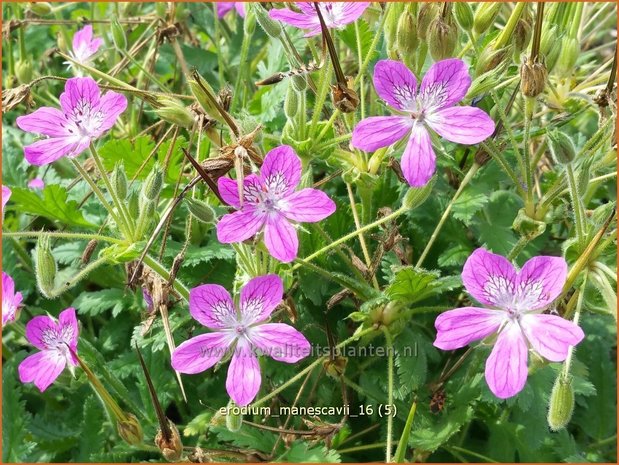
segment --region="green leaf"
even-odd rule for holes
[[[111,139],[98,149],[98,153],[101,158],[106,169],[112,171],[118,162],[123,162],[127,176],[132,180],[142,165],[148,158],[154,149],[155,145],[151,138],[145,134],[134,139],[133,143],[128,139]],[[137,179],[144,180],[153,167],[155,162],[155,157],[151,157],[145,165]]]
[[[338,463],[342,461],[338,453],[334,450],[328,449],[324,446],[311,446],[307,443],[300,441],[295,441],[286,452],[277,459],[278,462],[299,463]]]
[[[88,314],[92,316],[97,315],[107,310],[112,310],[112,314],[115,318],[123,309],[130,307],[134,300],[121,289],[106,289],[101,291],[89,292],[83,292],[75,300],[72,305],[79,310],[80,314]]]
[[[403,267],[396,272],[393,279],[387,288],[386,293],[390,298],[412,304],[445,291],[452,289],[460,285],[460,278],[455,276],[451,277],[440,278],[438,272],[410,267]]]
[[[84,401],[83,418],[80,430],[78,454],[75,460],[78,462],[88,462],[91,456],[94,452],[102,449],[103,442],[102,425],[104,419],[103,412],[103,408],[100,402],[94,396],[90,396]]]
[[[480,211],[489,201],[488,191],[487,186],[483,184],[471,185],[464,189],[459,198],[454,203],[452,210],[453,217],[462,221],[467,225],[470,225],[471,221],[476,213]]]
[[[28,454],[37,446],[27,438],[28,432],[28,427],[31,420],[31,416],[25,409],[25,402],[21,399],[20,394],[22,391],[17,380],[17,371],[13,363],[9,362],[3,364],[2,389],[2,439],[3,443],[2,452],[2,463],[15,462],[22,462],[27,461]]]

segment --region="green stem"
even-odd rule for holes
[[[515,7],[510,16],[504,28],[496,40],[495,47],[496,50],[505,47],[508,43],[521,16],[523,12],[525,7],[527,6],[526,2],[517,2]]]
[[[246,64],[248,57],[250,43],[253,35],[248,33],[244,33],[241,48],[239,64],[239,68],[236,79],[232,96],[232,102],[230,106],[232,109],[236,109],[236,105],[239,100],[239,96],[241,85],[243,78],[246,74],[247,69]]]
[[[492,158],[498,162],[503,170],[510,178],[514,184],[520,195],[524,198],[526,194],[516,174],[507,161],[503,155],[499,150],[494,150],[490,143],[481,142],[480,144],[484,150],[485,150],[490,154]]]
[[[530,98],[524,97],[525,101],[524,104],[525,108],[524,123],[523,154],[523,159],[524,169],[523,178],[525,179],[526,187],[526,204],[527,212],[530,213],[534,207],[533,204],[533,173],[534,167],[531,166],[531,162],[529,150],[529,140],[532,115],[533,115],[536,102],[534,98]]]
[[[393,403],[394,372],[393,362],[394,364],[393,345],[393,340],[387,327],[383,325],[382,329],[384,333],[387,345],[388,357],[388,404],[392,409]],[[393,426],[393,415],[387,415],[387,435],[385,461],[387,463],[391,462]]]
[[[313,109],[312,119],[309,133],[312,138],[315,135],[316,129],[325,104],[329,89],[329,86],[331,78],[331,69],[328,58],[326,58],[320,73],[317,92]]]
[[[526,236],[521,236],[510,252],[508,254],[506,258],[511,261],[515,259],[529,242],[529,238]]]
[[[585,228],[584,217],[583,219],[584,214],[580,198],[573,168],[571,162],[566,165],[568,184],[574,214],[576,235],[579,243],[583,241],[586,233]]]
[[[585,272],[584,278],[580,290],[573,319],[574,324],[578,325],[581,313],[587,280],[587,273]],[[563,365],[563,373],[566,378],[569,374],[572,358],[573,356],[574,346],[569,346],[568,352],[567,356]]]
[[[94,270],[105,264],[110,258],[106,256],[103,256],[92,262],[85,267],[76,274],[69,280],[64,280],[63,284],[55,289],[46,294],[46,297],[50,299],[54,299],[58,297],[76,285],[85,278]]]
[[[401,438],[397,447],[394,459],[395,463],[403,463],[406,450],[416,411],[417,407],[417,401],[415,397],[410,408]]]
[[[81,233],[55,232],[40,231],[25,231],[21,232],[4,232],[1,234],[5,237],[22,238],[37,238],[43,236],[47,236],[66,239],[87,240],[94,240],[117,244],[122,244],[125,242],[119,239],[107,236],[95,234]]]
[[[164,279],[169,281],[170,275],[168,270],[154,258],[147,254],[144,258],[144,263]],[[173,288],[177,291],[179,295],[187,301],[189,300],[189,289],[184,285],[176,278],[173,283]]]
[[[381,448],[385,447],[385,443],[377,443],[375,444],[371,444],[351,447],[349,448],[342,449],[336,450],[340,454],[351,453],[355,452],[368,450]]]

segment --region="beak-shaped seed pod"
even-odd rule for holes
[[[168,440],[160,429],[155,436],[155,444],[161,451],[165,459],[170,462],[176,462],[181,459],[183,451],[183,445],[180,436],[180,434],[175,424],[168,420],[167,419],[169,429],[171,434]]]

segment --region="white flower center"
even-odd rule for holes
[[[104,116],[100,109],[93,108],[90,102],[86,101],[85,99],[81,99],[73,109],[71,114],[66,115],[68,122],[67,129],[72,135],[83,137],[94,137],[99,130],[103,121]]]

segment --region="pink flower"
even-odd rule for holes
[[[15,321],[18,316],[19,307],[23,298],[21,292],[15,293],[14,280],[7,274],[3,272],[2,275],[2,326],[5,326],[7,323]]]
[[[308,37],[320,34],[321,30],[320,22],[313,2],[297,2],[296,4],[301,11],[300,13],[286,8],[278,9],[271,9],[269,12],[270,17],[295,27],[307,30],[305,36]],[[321,2],[319,5],[324,20],[327,27],[331,28],[340,29],[358,19],[364,12],[370,4],[370,2]]]
[[[409,138],[402,157],[402,171],[410,185],[418,187],[425,185],[435,172],[436,160],[427,126],[449,141],[468,145],[478,143],[489,137],[494,132],[495,124],[485,112],[478,108],[467,106],[453,106],[463,99],[471,83],[471,78],[463,61],[459,59],[446,59],[433,64],[424,77],[418,91],[416,79],[412,72],[401,62],[390,60],[381,60],[375,66],[373,79],[376,92],[386,103],[397,111],[398,116],[386,116],[370,117],[361,121],[354,129],[351,142],[354,147],[367,151],[372,151],[391,145],[404,138]]]
[[[190,374],[200,373],[215,365],[232,349],[232,356],[226,380],[226,390],[234,402],[241,407],[249,404],[255,397],[261,385],[261,376],[259,364],[254,348],[276,360],[288,363],[294,363],[307,356],[310,351],[310,344],[302,334],[289,325],[281,323],[266,323],[272,312],[282,300],[283,292],[283,283],[277,275],[267,275],[253,278],[240,290],[240,302],[238,312],[230,295],[222,286],[210,284],[200,286],[191,290],[189,300],[189,309],[193,318],[213,331],[193,338],[180,344],[172,355],[172,367],[179,372]]]
[[[222,18],[229,12],[234,8],[235,8],[237,12],[240,16],[244,18],[246,13],[245,6],[244,2],[216,2],[216,6],[218,18]]]
[[[2,185],[2,218],[4,215],[4,210],[7,203],[12,193],[10,188],[6,186]]]
[[[32,165],[45,165],[65,156],[76,157],[88,147],[91,142],[101,136],[115,124],[117,118],[126,109],[127,101],[123,95],[110,91],[100,96],[100,90],[96,82],[90,77],[68,79],[66,83],[65,90],[60,97],[61,110],[49,107],[42,107],[28,115],[18,117],[16,123],[20,129],[48,136],[48,138],[38,141],[24,148],[25,159]]]
[[[491,353],[486,362],[485,375],[489,388],[497,397],[502,399],[512,397],[522,390],[526,382],[528,371],[528,353],[529,347],[546,359],[553,362],[563,361],[567,356],[569,347],[578,344],[585,335],[579,326],[556,315],[542,313],[561,293],[566,280],[567,264],[563,258],[546,256],[535,257],[526,262],[521,270],[517,271],[507,259],[479,248],[469,257],[463,268],[462,279],[468,293],[481,303],[492,308],[464,307],[444,312],[434,322],[438,332],[434,345],[442,350],[454,350],[498,332],[498,337]]]
[[[40,178],[35,178],[28,182],[28,187],[32,189],[42,189],[46,186],[45,185],[44,181]]]
[[[36,316],[26,324],[26,337],[30,343],[41,351],[29,356],[21,362],[18,369],[20,380],[24,383],[33,382],[41,392],[45,391],[57,378],[68,364],[70,371],[79,363],[70,350],[77,353],[78,324],[74,308],[68,308],[60,313],[58,320],[48,316]]]
[[[93,29],[91,25],[86,25],[83,29],[77,31],[73,37],[73,43],[72,50],[70,53],[71,57],[76,61],[83,64],[87,64],[92,61],[94,55],[103,43],[103,38],[93,38]]]
[[[232,243],[244,241],[264,230],[265,245],[272,256],[285,263],[295,260],[298,250],[298,238],[294,225],[290,222],[318,222],[332,214],[336,208],[335,203],[324,193],[316,189],[306,188],[296,191],[301,178],[301,161],[291,147],[284,145],[270,150],[265,157],[259,176],[251,175],[244,178],[243,205],[239,199],[237,181],[227,178],[219,178],[218,185],[221,196],[230,205],[239,210],[231,214],[224,215],[217,225],[218,240],[223,243]]]

